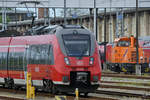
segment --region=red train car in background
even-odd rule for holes
[[[110,56],[110,50],[112,46],[112,44],[110,44],[107,42],[99,42],[98,45],[99,43],[99,48],[100,60],[102,68],[103,70],[103,65],[105,58],[104,59],[105,56],[104,47],[106,44],[106,60],[110,59],[109,58],[108,56]]]
[[[33,85],[34,86],[54,93],[59,92],[74,92],[75,88],[79,88],[79,92],[84,93],[86,96],[90,92],[94,91],[99,87],[99,83],[101,78],[101,67],[98,49],[98,45],[96,41],[93,33],[81,26],[67,25],[61,25],[59,26],[47,26],[37,27],[29,30],[25,33],[32,36],[28,36],[6,37],[1,37],[0,40],[0,83],[4,85],[4,86],[13,87],[25,86],[26,84],[25,77],[27,72],[31,72]],[[32,35],[37,34],[39,35]]]
[[[143,50],[143,57],[139,58],[141,59],[141,62],[145,63],[147,67],[148,68],[144,71],[149,72],[150,72],[150,36],[146,36],[148,37],[140,37],[139,40],[139,45]],[[148,64],[147,65],[147,63],[148,63]]]
[[[100,60],[102,69],[103,69],[104,57],[104,44],[98,43],[99,44],[99,48]]]

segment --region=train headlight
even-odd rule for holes
[[[63,82],[65,83],[69,82],[69,77],[67,76],[63,76],[62,79]]]
[[[98,82],[98,78],[99,80],[98,76],[93,76],[93,82]]]
[[[141,55],[140,59],[143,60],[143,57]]]
[[[142,64],[143,62],[143,57],[141,55],[140,60]]]
[[[70,65],[69,59],[66,57],[64,59],[66,64],[69,65]]]
[[[94,64],[94,59],[95,58],[91,57],[89,63],[90,65]]]

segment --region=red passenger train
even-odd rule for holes
[[[33,86],[41,88],[45,90],[48,90],[54,93],[59,92],[74,92],[75,88],[79,88],[79,92],[83,93],[87,95],[87,93],[92,92],[98,88],[101,76],[101,67],[98,49],[98,45],[96,41],[93,33],[81,26],[67,25],[59,25],[57,26],[45,26],[33,28],[26,32],[26,34],[30,34],[33,36],[28,36],[6,37],[1,37],[0,40],[0,83],[5,86],[12,87],[25,86],[26,84],[25,77],[27,72],[31,72],[32,78]]]

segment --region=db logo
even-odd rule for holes
[[[83,65],[84,64],[83,61],[77,61],[77,65]]]

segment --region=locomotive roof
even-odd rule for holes
[[[0,37],[6,37],[17,36],[21,36],[21,33],[15,30],[4,30],[0,31]]]
[[[71,31],[72,30],[74,34],[75,32],[75,34],[79,32],[74,30],[80,30],[80,33],[82,30],[82,33],[89,34],[91,33],[88,29],[82,26],[78,25],[50,25],[48,26],[36,26],[30,29],[25,32],[25,35],[37,35],[52,34],[59,34],[64,33],[62,34],[69,33],[66,31]]]
[[[117,38],[113,41],[117,42],[121,40],[129,41],[131,39],[128,37],[119,37],[121,38]]]
[[[52,34],[63,34],[72,32],[74,34],[78,34],[79,31],[76,30],[80,30],[80,33],[85,34],[89,34],[93,33],[91,32],[86,28],[84,26],[78,25],[50,25],[48,26],[35,26],[30,29],[29,29],[25,32],[23,34],[25,36],[39,35]],[[1,31],[0,33],[0,37],[11,37],[14,36],[12,37],[21,36],[23,35],[17,31],[15,30],[4,30],[6,31]],[[56,32],[57,31],[59,32]]]

